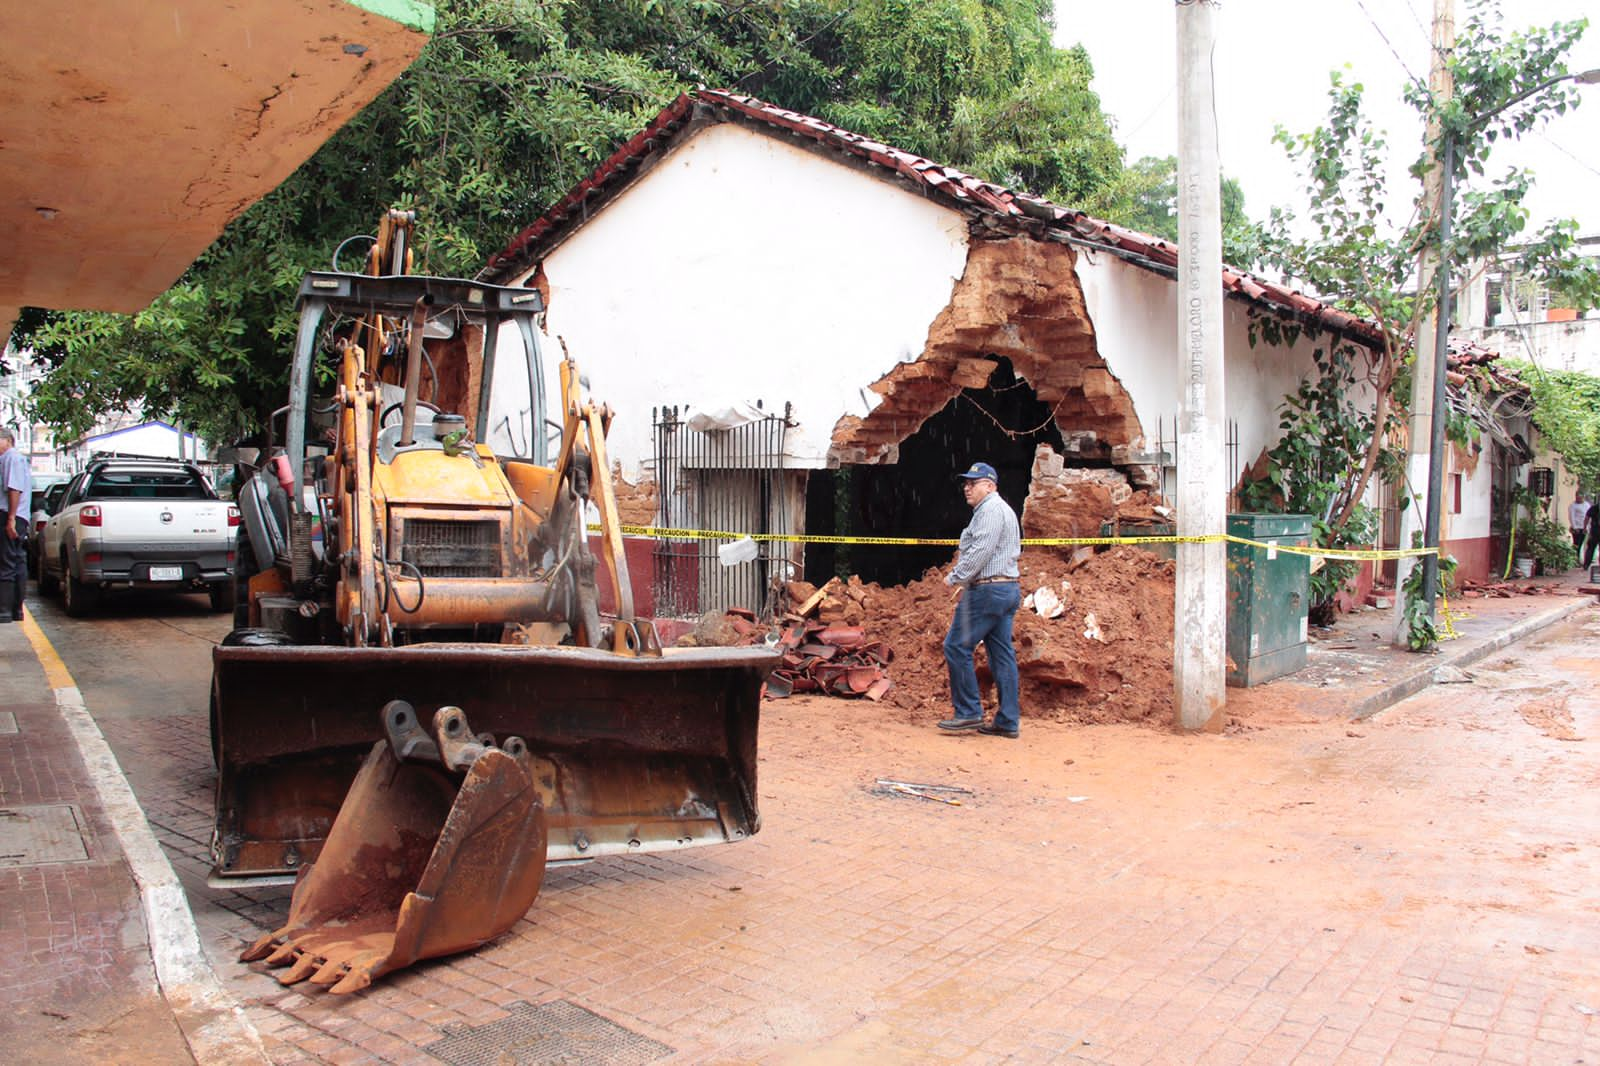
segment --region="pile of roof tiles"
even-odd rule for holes
[[[765,695],[770,698],[783,698],[795,693],[813,692],[846,697],[863,697],[877,702],[894,687],[886,671],[894,652],[880,641],[868,639],[862,627],[827,623],[788,614],[771,627],[760,624],[751,612],[731,608],[727,613],[728,622],[744,644],[777,643],[784,655],[766,682]]]
[[[1460,593],[1463,598],[1508,598],[1525,595],[1563,595],[1571,591],[1560,583],[1526,584],[1510,581],[1499,581],[1479,582],[1468,579],[1460,581]]]

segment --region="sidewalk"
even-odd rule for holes
[[[11,1008],[0,1017],[0,1041],[13,1061],[102,1062],[181,1062],[193,1060],[157,985],[143,922],[139,891],[77,747],[21,625],[0,626],[0,681],[8,720],[0,721],[0,934],[7,948],[0,970],[0,994]]]
[[[552,870],[536,907],[512,933],[476,953],[398,974],[367,995],[339,1001],[226,962],[239,944],[283,916],[284,894],[214,899],[193,874],[204,861],[168,830],[161,839],[191,888],[179,925],[198,923],[218,970],[282,1063],[492,1061],[475,1056],[553,1032],[547,1051],[615,1039],[628,1053],[606,1061],[860,1061],[1037,1061],[1054,1058],[1139,1062],[1142,1043],[1218,1030],[1212,1061],[1267,1061],[1300,1030],[1358,1040],[1376,1032],[1457,1033],[1457,1014],[1499,978],[1454,969],[1483,955],[1453,948],[1456,884],[1425,903],[1389,881],[1435,876],[1372,835],[1377,806],[1347,811],[1244,747],[1127,726],[1086,729],[1032,722],[1023,743],[935,737],[852,701],[782,701],[764,708],[761,795],[768,828],[747,844]],[[31,645],[23,626],[0,626],[0,680],[18,732],[0,736],[0,806],[11,813],[66,808],[48,854],[0,814],[0,935],[11,949],[0,964],[0,985],[15,1009],[0,1023],[0,1045],[17,1061],[208,1063],[260,1059],[253,1032],[239,1033],[224,997],[202,1018],[191,985],[217,981],[198,951],[177,953],[193,982],[157,979],[175,966],[162,908],[176,881],[156,869],[105,797],[122,770],[91,753],[99,732],[62,685],[47,645]],[[1593,604],[1568,578],[1572,594],[1454,602],[1459,638],[1422,657],[1388,647],[1388,613],[1359,612],[1316,636],[1305,671],[1254,689],[1229,689],[1229,720],[1243,726],[1365,718],[1431,683],[1440,667],[1462,667]],[[1503,1010],[1528,1010],[1526,989],[1539,990],[1537,1040],[1564,1051],[1583,1044],[1587,1016],[1553,995],[1582,945],[1571,940],[1517,948],[1520,988],[1502,996]],[[1341,760],[1360,804],[1377,771],[1409,761],[1343,730],[1331,756],[1324,733],[1277,732],[1269,744],[1287,766],[1316,766],[1319,781]],[[878,795],[871,782],[882,776],[972,785],[976,793],[960,808]],[[1202,837],[1292,819],[1296,846],[1247,837],[1220,853],[1194,849]],[[1358,839],[1347,873],[1368,887],[1364,896],[1342,880],[1301,882],[1317,856]],[[160,825],[184,825],[191,796],[140,795]],[[1239,869],[1291,878],[1277,894],[1237,882]],[[209,764],[204,753],[170,770],[200,789]],[[1480,890],[1487,923],[1516,886]],[[1226,1041],[1259,1022],[1266,1034],[1237,1056]],[[1246,800],[1263,808],[1234,808],[1236,780],[1259,786]],[[1195,895],[1182,878],[1213,878],[1219,893]],[[1046,1026],[1054,997],[1075,1007]],[[1408,799],[1389,816],[1398,822],[1415,817]],[[1183,969],[1195,959],[1215,958],[1201,974]]]
[[[1254,688],[1228,690],[1228,714],[1232,720],[1273,721],[1343,717],[1365,719],[1449,676],[1450,669],[1461,670],[1516,641],[1548,627],[1597,602],[1596,596],[1578,592],[1587,582],[1587,572],[1576,570],[1564,574],[1516,581],[1522,586],[1560,585],[1560,594],[1519,595],[1508,598],[1464,596],[1448,601],[1455,637],[1442,640],[1430,653],[1414,653],[1393,646],[1393,609],[1367,609],[1340,616],[1332,627],[1311,630],[1306,668]]]
[[[31,619],[0,627],[0,839],[0,941],[6,948],[0,967],[0,993],[10,1009],[0,1014],[0,1044],[8,1060],[65,1063],[161,1063],[265,1061],[259,1040],[223,994],[201,953],[186,900],[126,781],[67,674]]]

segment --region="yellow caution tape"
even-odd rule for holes
[[[1057,537],[1021,539],[1022,546],[1101,546],[1229,542],[1265,550],[1326,559],[1356,561],[1376,561],[1438,554],[1438,548],[1384,549],[1327,548],[1305,545],[1265,542],[1226,534],[1191,536]],[[629,525],[620,525],[623,534],[673,540],[730,540],[747,539],[760,542],[887,546],[959,546],[959,539],[940,538],[882,537],[809,534],[743,533],[728,531]],[[599,531],[599,525],[589,525],[590,531]]]
[[[1440,603],[1440,615],[1442,639],[1449,640],[1458,639],[1460,635],[1454,626],[1454,620],[1459,617],[1464,619],[1470,616],[1468,612],[1452,612],[1448,598],[1441,587],[1439,591]]]

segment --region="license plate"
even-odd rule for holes
[[[148,580],[155,581],[176,581],[183,579],[183,568],[179,566],[151,566],[148,571]]]

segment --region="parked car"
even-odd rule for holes
[[[208,592],[213,610],[231,610],[239,509],[219,498],[203,472],[195,464],[177,460],[124,457],[96,458],[70,482],[57,510],[49,516],[40,545],[40,586],[47,593],[60,586],[68,615],[81,616],[98,605],[105,590],[116,588],[145,588]]]
[[[29,576],[37,579],[39,575],[40,548],[48,518],[57,509],[69,485],[70,474],[61,476],[43,489],[36,486],[32,492],[30,526],[27,548],[27,560]]]

